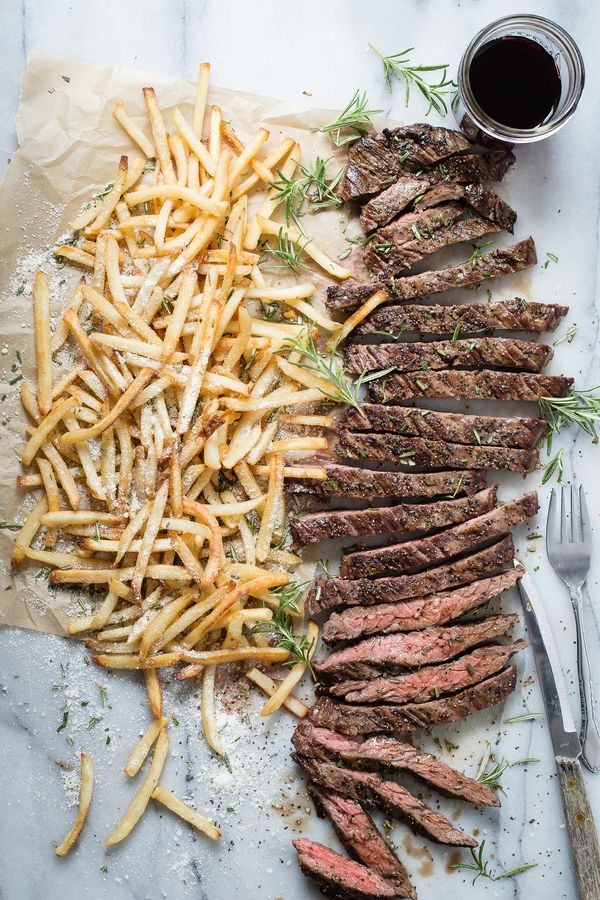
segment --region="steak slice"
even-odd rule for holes
[[[506,535],[501,541],[474,554],[451,563],[415,574],[373,579],[362,579],[352,580],[335,577],[315,579],[307,599],[307,614],[314,615],[324,610],[340,606],[361,606],[382,603],[397,602],[404,599],[420,597],[446,589],[468,584],[499,573],[512,565],[514,549],[511,535]]]
[[[381,703],[400,704],[410,702],[420,703],[462,690],[478,683],[502,670],[512,656],[527,646],[526,641],[517,641],[512,644],[483,646],[448,663],[424,667],[418,671],[396,675],[382,675],[371,680],[349,680],[332,684],[329,688],[329,693],[349,703]]]
[[[296,728],[292,740],[297,752],[303,756],[336,762],[340,760],[350,768],[370,769],[389,768],[408,772],[415,777],[435,787],[446,796],[457,797],[482,806],[500,806],[500,801],[495,791],[445,764],[432,755],[413,746],[385,736],[377,736],[356,740],[325,728],[319,728],[304,719]]]
[[[356,536],[374,536],[389,532],[428,531],[465,521],[492,509],[496,503],[497,486],[492,486],[470,497],[419,504],[407,504],[362,510],[320,511],[291,519],[291,530],[295,541],[302,546],[324,540]]]
[[[381,575],[398,574],[431,566],[472,551],[483,544],[487,544],[507,533],[537,513],[539,507],[537,493],[533,491],[447,529],[429,536],[394,544],[353,552],[343,556],[339,576],[352,579]]]
[[[329,790],[333,790],[358,801],[378,808],[397,819],[408,822],[414,829],[436,842],[456,846],[476,846],[477,842],[462,832],[440,813],[433,810],[403,787],[395,782],[386,780],[374,772],[365,772],[342,768],[329,762],[320,761],[293,753],[292,757],[315,782]]]
[[[345,201],[379,191],[404,172],[415,171],[434,164],[454,154],[470,149],[472,145],[462,132],[432,126],[426,123],[415,124],[368,134],[350,146],[347,165],[337,190],[340,199]]]
[[[474,182],[501,180],[510,166],[515,162],[514,154],[510,151],[497,150],[479,154],[462,155],[449,159],[435,168],[403,176],[365,204],[362,208],[360,218],[363,229],[368,232],[388,223],[400,213],[412,202],[434,185],[442,183],[448,184],[456,182],[468,184]]]
[[[364,865],[394,885],[399,895],[415,900],[417,895],[405,868],[391,848],[383,838],[371,818],[356,800],[334,791],[327,790],[309,781],[308,790],[318,813],[321,817],[328,816],[332,823],[339,838],[351,855]]]
[[[393,220],[387,228],[392,228],[398,223],[402,223],[425,210],[436,208],[441,204],[447,204],[454,201],[462,201],[482,216],[495,223],[503,230],[513,233],[514,227],[518,214],[494,192],[480,183],[463,184],[442,182],[430,188],[413,203],[414,209]]]
[[[384,236],[385,229],[376,233],[375,239],[368,243],[363,252],[364,263],[371,272],[386,275],[398,275],[421,260],[446,247],[465,242],[473,242],[486,235],[500,232],[501,228],[489,220],[478,215],[456,221],[457,214],[453,214],[448,210],[444,223],[426,231],[413,224],[414,232],[409,239],[400,243],[395,241],[392,236]]]
[[[342,677],[354,679],[366,679],[377,676],[383,671],[387,674],[398,672],[406,668],[418,667],[451,659],[471,648],[505,634],[519,620],[516,614],[493,616],[474,622],[443,626],[434,626],[421,631],[373,637],[332,652],[323,660],[314,661],[313,667],[319,678],[338,679]],[[431,679],[431,665],[425,679]]]
[[[536,402],[540,396],[565,397],[573,383],[573,378],[554,375],[507,372],[484,369],[479,371],[445,370],[434,372],[399,374],[394,373],[370,383],[367,398],[371,402],[384,402],[388,399],[403,400],[419,397],[444,397],[471,399],[493,399],[511,401],[527,401]]]
[[[303,874],[314,881],[321,893],[333,900],[383,900],[397,900],[400,896],[395,887],[368,868],[336,852],[323,844],[306,839],[297,839],[292,842],[298,854],[298,861]]]
[[[544,419],[501,417],[442,412],[414,407],[391,406],[365,403],[359,409],[349,408],[340,420],[340,426],[350,431],[385,432],[470,445],[490,445],[532,450],[547,433],[548,425]]]
[[[344,352],[345,369],[352,375],[392,367],[401,373],[458,368],[471,368],[494,367],[519,370],[536,373],[540,372],[554,354],[551,346],[537,342],[500,337],[480,337],[469,339],[407,343],[357,344],[348,346]]]
[[[503,447],[457,444],[417,437],[404,437],[403,435],[361,432],[351,432],[341,429],[339,436],[339,442],[336,448],[340,456],[351,459],[368,459],[372,461],[387,461],[397,464],[432,467],[484,469],[517,471],[524,475],[536,468],[539,461],[539,454],[537,450],[525,450]]]
[[[355,310],[376,291],[383,289],[388,291],[391,301],[403,301],[456,288],[474,286],[495,277],[511,274],[533,266],[537,262],[534,240],[530,237],[519,243],[484,254],[475,261],[466,261],[460,264],[400,278],[380,278],[373,282],[366,284],[346,282],[342,285],[328,286],[326,304],[331,312],[349,312]],[[357,333],[368,333],[378,327],[372,325],[378,310],[366,319],[357,329]]]
[[[411,732],[460,720],[478,711],[499,704],[514,690],[516,683],[516,667],[511,665],[499,673],[472,687],[450,696],[418,704],[370,706],[355,706],[334,701],[328,697],[320,697],[309,713],[310,721],[316,725],[354,736],[377,732],[389,733],[400,732]]]
[[[469,496],[485,487],[485,477],[481,472],[462,471],[419,474],[368,470],[339,464],[326,464],[327,480],[311,479],[286,480],[286,489],[292,493],[309,493],[319,498],[338,497],[350,499],[365,499],[370,501],[385,498],[424,498]]]
[[[452,621],[465,613],[482,606],[509,588],[515,585],[524,572],[523,567],[517,566],[504,573],[463,586],[453,591],[435,594],[416,599],[387,604],[352,607],[331,615],[323,626],[322,637],[327,644],[378,634],[388,634],[418,630]]]

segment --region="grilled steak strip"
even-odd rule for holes
[[[398,243],[380,233],[376,233],[376,238],[367,244],[363,252],[364,263],[371,272],[387,275],[398,275],[421,260],[446,247],[465,242],[473,242],[486,235],[500,232],[501,228],[487,219],[477,215],[458,221],[449,211],[445,223],[428,231],[422,230],[415,225],[415,231],[410,240]]]
[[[327,644],[378,634],[386,634],[418,630],[452,621],[467,612],[480,607],[517,583],[524,571],[520,565],[499,575],[484,579],[448,592],[429,595],[421,598],[394,603],[352,607],[331,615],[323,626],[322,637]]]
[[[302,546],[324,540],[356,536],[373,536],[387,532],[428,531],[465,521],[492,509],[496,503],[497,486],[492,486],[470,497],[422,504],[403,504],[376,509],[356,510],[322,511],[291,519],[291,530],[295,541]]]
[[[533,266],[537,262],[534,240],[530,237],[525,240],[505,248],[494,250],[473,262],[467,261],[460,264],[440,269],[394,279],[382,278],[368,284],[346,282],[342,285],[330,286],[327,290],[327,305],[331,312],[350,312],[357,308],[376,291],[382,289],[387,290],[392,301],[403,301],[460,287],[464,288],[476,285],[495,277],[511,274]],[[359,326],[358,333],[364,334],[380,326],[372,324],[377,318],[378,310],[372,314]]]
[[[457,444],[417,437],[407,437],[395,434],[379,434],[359,432],[351,432],[341,429],[337,449],[339,456],[351,459],[367,459],[371,461],[388,461],[393,463],[419,466],[452,468],[455,464],[459,468],[506,470],[519,472],[524,475],[536,468],[539,460],[538,450],[525,450],[501,447]]]
[[[356,740],[325,728],[316,727],[304,719],[296,728],[292,740],[297,752],[306,757],[335,762],[339,760],[351,768],[368,769],[389,768],[407,772],[422,781],[435,787],[446,796],[457,797],[482,806],[501,806],[495,791],[445,764],[432,755],[421,750],[408,743],[404,743],[390,737],[380,736]]]
[[[354,736],[377,732],[389,733],[400,732],[411,732],[463,719],[479,710],[493,706],[501,702],[514,690],[516,683],[516,666],[510,666],[501,672],[472,687],[450,696],[419,704],[407,704],[399,706],[355,706],[334,701],[328,697],[320,697],[309,713],[310,720],[313,724]]]
[[[341,561],[340,576],[352,579],[381,575],[397,574],[434,565],[469,552],[504,535],[537,513],[539,507],[537,493],[533,491],[445,530],[421,538],[346,554]]]
[[[403,176],[365,204],[362,208],[360,218],[363,229],[368,232],[388,223],[406,208],[409,204],[436,184],[466,183],[501,180],[510,166],[514,163],[515,158],[512,152],[499,150],[478,154],[461,155],[450,159],[433,169],[428,169],[418,174],[411,174]]]
[[[359,409],[349,408],[340,420],[340,426],[350,431],[385,432],[470,445],[489,445],[527,449],[533,449],[546,434],[548,427],[546,421],[542,419],[501,417],[442,412],[413,407],[391,406],[380,404],[362,404]]]
[[[396,675],[382,675],[370,680],[348,680],[330,685],[329,693],[349,703],[381,703],[400,704],[410,702],[420,703],[462,690],[478,683],[502,670],[512,656],[527,646],[526,641],[518,641],[507,645],[493,645],[481,647],[455,660],[441,665],[427,666],[418,671]]]
[[[451,184],[442,182],[430,188],[425,194],[420,196],[415,208],[420,211],[456,200],[462,200],[478,213],[512,234],[517,217],[517,213],[494,192],[480,183],[462,184],[455,183]],[[413,213],[406,213],[385,227],[391,228],[397,222],[401,222]]]
[[[499,573],[512,565],[514,550],[511,534],[496,544],[455,562],[416,574],[373,579],[348,580],[339,577],[317,578],[313,584],[307,599],[307,614],[314,615],[324,610],[342,606],[359,606],[395,602],[405,599],[420,597],[446,589],[468,584]]]
[[[344,201],[374,193],[387,186],[391,180],[406,172],[416,171],[457,153],[470,149],[471,145],[462,132],[432,126],[424,122],[369,134],[352,144],[349,151],[348,162],[337,190],[338,197]]]
[[[323,762],[293,753],[292,757],[314,781],[327,789],[333,790],[358,801],[381,809],[395,818],[409,823],[412,827],[432,840],[442,844],[458,846],[476,846],[477,842],[458,829],[440,813],[433,810],[403,787],[392,781],[385,780],[376,772],[363,772],[342,768],[328,762]]]
[[[529,401],[536,402],[540,396],[565,397],[573,383],[573,378],[553,375],[506,372],[485,369],[476,372],[448,370],[433,372],[398,374],[394,373],[370,383],[367,398],[369,402],[385,402],[385,400],[404,400],[419,397],[444,397],[472,399],[493,399],[511,401]]]
[[[334,791],[327,790],[309,781],[308,791],[319,815],[329,817],[339,838],[353,857],[396,887],[398,894],[411,900],[416,900],[416,892],[409,879],[407,871],[396,855],[380,834],[372,819],[356,800]]]
[[[419,474],[368,470],[339,464],[326,464],[327,480],[311,479],[286,480],[286,489],[292,493],[308,493],[320,498],[334,497],[339,498],[372,500],[392,497],[399,498],[428,498],[470,495],[482,489],[485,485],[485,476],[480,472],[465,471]]]
[[[306,839],[297,839],[292,842],[298,854],[298,861],[303,874],[313,880],[323,895],[334,900],[400,900],[400,896],[393,884],[387,882],[370,869],[336,852],[325,845]]]
[[[359,344],[351,345],[344,352],[345,369],[352,374],[359,374],[365,371],[373,371],[394,366],[397,372],[405,373],[454,368],[477,368],[494,367],[539,373],[553,356],[553,349],[548,345],[531,341],[500,337],[480,337],[467,339],[426,342],[363,345]]]
[[[339,679],[343,677],[355,679],[366,679],[377,676],[383,671],[387,674],[400,672],[401,670],[449,660],[471,648],[505,634],[518,620],[517,614],[493,616],[474,622],[443,626],[434,626],[421,631],[372,637],[330,653],[325,659],[315,661],[313,666],[320,679]]]

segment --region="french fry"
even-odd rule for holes
[[[109,668],[131,670],[143,670],[149,668],[155,668],[175,665],[178,662],[183,658],[183,651],[175,651],[148,657],[141,663],[137,655],[128,655],[110,654],[104,655],[100,654],[96,655],[92,655],[92,660],[98,665],[104,668]]]
[[[24,466],[30,465],[41,447],[61,420],[66,415],[78,405],[80,399],[76,396],[72,396],[59,401],[41,421],[37,428],[33,431],[26,446],[21,455],[21,460]]]
[[[18,566],[26,556],[26,552],[38,531],[41,523],[42,516],[47,512],[48,506],[47,500],[44,496],[30,511],[16,536],[11,558],[11,562],[13,566]]]
[[[225,201],[219,201],[208,198],[199,192],[193,191],[185,186],[172,183],[152,186],[143,186],[124,195],[124,199],[130,207],[156,199],[165,200],[183,200],[203,211],[209,213],[213,216],[222,216],[227,210],[227,205]],[[175,181],[175,175],[173,171],[173,178]]]
[[[38,271],[35,276],[33,292],[34,321],[35,343],[37,363],[37,404],[41,415],[45,416],[50,412],[52,405],[52,363],[50,345],[50,308],[49,285],[44,272]]]
[[[389,301],[390,297],[387,291],[382,290],[375,293],[353,313],[347,318],[340,329],[336,332],[335,337],[328,341],[327,348],[331,350],[340,345],[356,327],[364,319],[379,306]]]
[[[157,739],[154,755],[146,777],[141,787],[124,816],[106,842],[106,846],[111,846],[126,838],[142,816],[153,792],[157,787],[168,752],[169,746],[169,740],[166,729],[162,728]]]
[[[266,717],[276,711],[284,702],[297,684],[303,676],[315,652],[318,640],[318,625],[313,621],[309,621],[306,633],[306,638],[309,648],[307,655],[307,662],[300,661],[294,665],[281,683],[262,709],[260,713],[261,717]]]
[[[150,710],[155,719],[161,719],[162,715],[162,690],[159,678],[158,673],[155,669],[145,669],[143,673],[148,695],[148,702]]]
[[[310,256],[326,273],[339,280],[346,280],[352,276],[352,271],[344,268],[333,261],[311,241],[307,241],[300,230],[294,226],[281,225],[270,220],[259,214],[256,218],[261,234],[278,237],[280,234],[302,248],[303,252]]]
[[[213,840],[217,840],[221,837],[221,833],[215,825],[190,808],[164,787],[158,786],[152,793],[152,799],[157,801],[176,814],[185,821],[192,825]]]
[[[225,756],[225,750],[221,741],[217,725],[214,704],[214,688],[216,669],[216,665],[208,665],[204,670],[202,678],[201,701],[201,714],[204,734],[208,744],[215,752],[221,756]]]
[[[52,466],[48,460],[39,458],[38,457],[37,461],[46,495],[48,510],[54,512],[60,510],[60,497],[57,483]],[[46,534],[45,543],[45,548],[50,548],[55,545],[57,538],[57,531],[52,529],[48,529]]]
[[[78,812],[75,822],[70,830],[63,840],[55,847],[55,854],[59,857],[65,857],[77,841],[85,824],[91,804],[94,781],[94,764],[93,759],[82,752],[81,755],[81,777]]]
[[[247,661],[253,661],[271,664],[287,662],[290,655],[288,650],[274,647],[249,647],[226,650],[222,649],[208,651],[201,651],[187,650],[182,653],[181,660],[192,663],[194,667],[216,665],[232,662]],[[176,677],[183,681],[185,669],[180,671]],[[193,677],[189,675],[184,677]]]
[[[148,159],[154,158],[156,153],[153,143],[133,121],[126,112],[123,101],[118,100],[113,109],[112,114],[132,140],[137,144]]]
[[[165,729],[169,721],[168,717],[155,718],[148,727],[131,752],[123,771],[130,777],[135,777],[146,759],[153,745],[158,738],[161,730]]]
[[[205,507],[195,501],[184,498],[183,509],[186,514],[200,519],[208,528],[210,532],[210,549],[208,558],[205,565],[201,586],[206,589],[214,583],[223,565],[223,543],[219,525],[214,515]]]
[[[253,668],[245,673],[245,677],[258,686],[267,696],[272,697],[278,689],[279,685],[267,675],[256,668]],[[309,712],[309,708],[291,693],[283,700],[281,705],[299,718],[304,718]]]
[[[167,184],[174,184],[176,180],[169,149],[166,131],[163,118],[158,105],[154,89],[146,86],[143,90],[143,94],[151,127],[157,157],[160,163],[161,172]]]
[[[136,598],[140,598],[142,584],[146,571],[154,542],[158,533],[167,501],[169,485],[166,480],[158,490],[147,518],[145,530],[142,540],[142,545],[137,557],[134,575],[132,579],[132,589]]]
[[[279,495],[283,493],[284,477],[284,460],[280,455],[273,453],[270,460],[269,483],[267,497],[263,511],[261,522],[256,544],[256,559],[260,562],[264,561],[268,554],[275,524],[275,513]]]
[[[180,110],[176,107],[173,111],[173,121],[179,133],[190,149],[197,157],[205,170],[209,175],[214,176],[216,171],[216,167],[215,162],[193,127],[188,124]]]

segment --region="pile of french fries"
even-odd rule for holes
[[[269,132],[262,128],[244,146],[217,106],[207,107],[209,65],[201,64],[191,122],[179,109],[173,110],[170,134],[152,88],[143,89],[149,127],[142,131],[119,100],[113,114],[142,154],[121,157],[112,185],[71,223],[77,239],[55,249],[56,256],[86,270],[52,331],[49,282],[41,271],[36,274],[33,292],[37,385],[22,382],[22,403],[30,418],[19,486],[41,494],[16,537],[12,559],[14,567],[28,560],[50,567],[52,585],[105,586],[107,594],[91,612],[69,621],[70,635],[85,635],[95,663],[113,669],[140,670],[145,680],[153,720],[125,768],[133,777],[154,745],[154,755],[143,786],[107,843],[123,840],[153,797],[215,838],[219,833],[158,784],[169,745],[159,673],[162,667],[183,664],[176,677],[201,679],[202,719],[207,740],[216,753],[224,753],[215,723],[214,692],[216,666],[236,661],[268,665],[294,662],[258,624],[271,621],[300,558],[281,546],[286,526],[284,483],[287,478],[326,478],[325,470],[287,454],[325,449],[331,417],[313,408],[329,398],[329,386],[300,364],[300,354],[286,343],[310,330],[316,339],[320,328],[333,335],[342,327],[312,305],[313,283],[303,282],[285,288],[269,287],[259,266],[261,237],[279,235],[299,245],[330,277],[342,279],[351,275],[293,227],[274,221],[278,203],[273,181],[294,175],[301,149],[290,137],[268,150]],[[283,707],[301,717],[307,709],[292,693],[311,661],[295,662],[280,683],[255,666],[245,673],[268,697],[262,716]],[[82,804],[89,808],[94,767],[84,760]],[[53,356],[69,346],[80,359],[68,367],[54,369]],[[276,322],[259,314],[263,303],[280,305],[281,315]],[[313,652],[319,633],[311,621],[304,634]]]

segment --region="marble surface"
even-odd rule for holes
[[[9,900],[88,898],[98,900],[173,898],[296,900],[317,895],[298,872],[290,841],[294,833],[334,841],[329,827],[307,815],[307,799],[287,752],[292,722],[286,717],[267,722],[230,715],[223,731],[234,771],[209,757],[199,737],[198,701],[187,688],[170,686],[166,702],[180,724],[172,729],[172,752],[164,782],[219,822],[225,835],[217,847],[194,835],[169,814],[152,808],[126,843],[107,852],[102,843],[133,792],[122,771],[127,754],[147,720],[144,692],[137,678],[113,677],[85,665],[81,646],[63,639],[5,629],[0,634],[0,798],[0,899]],[[455,64],[472,33],[500,14],[521,11],[521,2],[481,0],[307,0],[292,7],[273,0],[242,3],[231,0],[108,0],[101,4],[63,0],[2,0],[0,7],[0,151],[2,169],[15,147],[14,116],[27,55],[33,48],[89,62],[118,64],[193,78],[199,59],[210,59],[215,83],[297,101],[307,91],[306,105],[341,107],[357,87],[367,90],[371,103],[398,119],[419,120],[425,109],[417,95],[405,111],[400,89],[388,95],[378,61],[367,49],[368,42],[389,53],[414,44],[414,59]],[[600,383],[598,344],[598,248],[599,176],[597,155],[600,114],[596,42],[600,12],[590,4],[530,0],[529,10],[555,19],[573,33],[582,48],[588,70],[587,87],[576,119],[550,141],[518,150],[518,163],[500,193],[519,210],[518,236],[535,235],[541,263],[529,274],[492,287],[496,297],[511,290],[525,297],[571,304],[568,323],[579,325],[574,342],[559,346],[549,371],[572,373],[581,387]],[[543,721],[505,726],[506,717],[543,708],[529,651],[519,661],[521,685],[501,711],[483,713],[464,725],[440,733],[459,749],[446,749],[442,757],[473,774],[488,739],[509,760],[536,756],[541,762],[511,769],[504,776],[507,793],[500,810],[482,813],[444,799],[438,804],[468,831],[478,828],[497,871],[534,861],[539,867],[512,879],[471,883],[467,873],[445,874],[451,854],[413,836],[399,823],[391,835],[412,872],[422,899],[460,891],[464,897],[572,899],[576,894],[549,738]],[[543,533],[549,486],[542,489],[539,521],[520,533],[519,555],[530,567],[543,594],[569,681],[574,673],[573,627],[568,597],[546,562],[542,540],[526,540],[527,532]],[[74,763],[80,747],[96,758],[97,782],[91,817],[76,851],[64,862],[53,857],[51,840],[61,838],[73,817],[74,780],[54,760]],[[600,493],[597,489],[598,449],[584,436],[568,431],[563,440],[566,478],[576,475],[585,483],[599,542]],[[600,555],[595,554],[586,621],[593,659],[600,654]],[[593,807],[600,822],[600,776],[586,778]],[[523,489],[517,479],[503,478],[503,497]],[[58,732],[65,706],[70,711],[67,727]],[[534,489],[541,479],[535,473],[524,485]],[[560,257],[543,268],[548,251]],[[517,598],[508,598],[503,607],[518,608]],[[100,686],[107,687],[107,704],[102,707]]]

